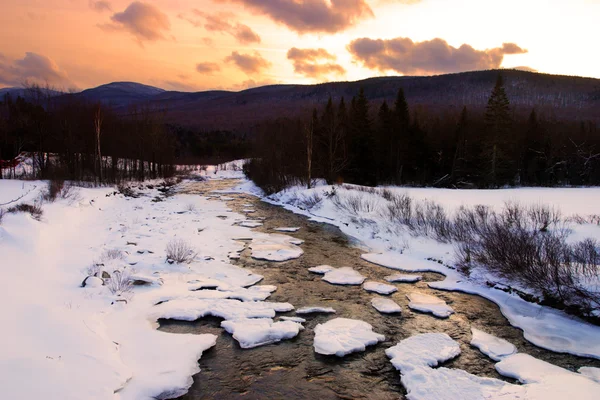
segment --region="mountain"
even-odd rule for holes
[[[7,88],[0,88],[0,98],[4,97],[7,94],[14,98],[18,97],[29,98],[36,97],[36,91],[31,89],[24,88],[18,87],[9,87]],[[59,91],[43,88],[39,88],[40,93],[44,96],[54,97],[59,96],[65,94]]]
[[[101,102],[116,107],[120,107],[127,106],[131,104],[142,103],[162,94],[165,90],[158,88],[133,82],[115,82],[103,85],[94,88],[85,90],[74,95],[91,102]]]
[[[204,129],[236,129],[246,130],[267,119],[305,115],[315,107],[320,108],[325,105],[330,95],[336,102],[343,96],[347,103],[363,88],[373,107],[374,113],[384,99],[393,104],[398,88],[403,88],[411,110],[427,111],[428,114],[457,113],[466,105],[470,112],[482,112],[499,73],[503,74],[507,94],[516,114],[527,115],[535,106],[537,113],[547,118],[574,120],[589,120],[600,124],[600,79],[553,75],[517,70],[489,70],[424,77],[381,77],[352,82],[335,82],[312,85],[272,85],[245,90],[240,92],[212,91],[191,93],[164,90],[131,82],[117,82],[84,91],[73,96],[80,96],[89,101],[108,103],[120,114],[127,114],[130,105],[144,105],[148,108],[166,111],[166,121],[176,124]]]

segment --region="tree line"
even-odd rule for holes
[[[4,160],[0,178],[18,178],[15,158],[23,152],[27,153],[32,161],[27,178],[75,180],[102,183],[117,183],[124,180],[139,180],[169,177],[175,172],[174,164],[220,163],[247,156],[248,146],[247,136],[225,131],[203,132],[164,123],[164,113],[144,106],[131,106],[124,115],[100,103],[91,103],[73,96],[51,96],[48,88],[33,86],[26,89],[24,96],[13,97],[9,93],[0,99],[0,160]]]
[[[329,183],[346,182],[370,186],[385,184],[467,188],[495,188],[509,185],[513,186],[600,185],[600,137],[596,124],[590,121],[574,121],[556,120],[539,114],[534,107],[526,113],[516,111],[511,105],[505,91],[503,79],[500,74],[495,85],[491,90],[485,110],[472,112],[463,106],[460,112],[439,114],[418,106],[411,108],[407,102],[402,87],[392,103],[371,104],[361,89],[348,105],[343,97],[336,105],[331,98],[322,110],[314,109],[311,116],[297,119],[283,118],[261,124],[253,143],[253,158],[246,168],[247,175],[268,192],[278,191],[291,184],[301,182],[310,186],[313,179],[322,178]]]

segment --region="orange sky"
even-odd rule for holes
[[[600,0],[503,0],[144,0],[2,0],[0,19],[0,87],[18,86],[26,81],[47,82],[55,87],[83,89],[114,81],[135,81],[173,90],[239,89],[270,83],[310,83],[334,80],[352,80],[381,75],[424,75],[503,67],[525,67],[549,73],[600,77],[600,53],[597,49],[597,25],[600,14]]]

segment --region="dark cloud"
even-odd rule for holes
[[[360,21],[375,16],[366,0],[215,0],[221,2],[227,1],[242,4],[256,13],[268,16],[276,22],[282,24],[299,33],[334,33],[342,31],[356,24]]]
[[[354,58],[368,68],[383,71],[392,70],[404,74],[425,75],[429,74],[458,72],[472,70],[494,69],[500,67],[505,54],[520,54],[528,52],[513,43],[504,43],[502,47],[485,50],[476,50],[472,46],[465,44],[457,48],[450,45],[443,39],[437,38],[429,41],[415,42],[408,38],[397,38],[388,40],[361,38],[353,41],[347,47]]]
[[[0,55],[0,84],[10,86],[19,86],[27,82],[42,84],[47,84],[55,86],[66,87],[73,86],[66,71],[62,70],[53,60],[43,55],[32,52],[27,52],[24,58],[16,60],[12,60],[4,56]]]
[[[260,43],[262,38],[248,26],[237,22],[235,23],[228,22],[235,19],[235,15],[228,13],[209,14],[193,8],[192,12],[193,16],[189,16],[184,14],[179,14],[178,17],[192,24],[193,26],[198,27],[204,26],[205,30],[230,34],[240,43],[243,44]]]
[[[212,73],[220,71],[220,67],[219,64],[210,62],[201,62],[196,65],[196,68],[197,72],[210,75]]]
[[[248,75],[255,74],[262,72],[264,69],[268,69],[272,64],[261,56],[258,52],[254,52],[254,54],[245,54],[234,51],[231,55],[225,58],[225,61],[228,62],[234,63],[237,67]]]
[[[344,75],[346,71],[343,67],[338,64],[331,62],[336,60],[336,56],[321,48],[317,49],[299,49],[294,47],[289,50],[286,57],[293,62],[295,72],[311,78],[318,78],[329,75]]]
[[[131,3],[123,12],[119,12],[112,15],[110,24],[101,25],[101,28],[109,30],[123,30],[128,32],[134,36],[140,44],[144,41],[153,41],[161,39],[166,39],[164,33],[170,30],[170,23],[168,17],[159,9],[153,5],[136,1]]]
[[[111,5],[110,2],[102,0],[97,1],[91,0],[89,0],[89,7],[98,12],[103,12],[105,11],[112,12],[113,10]]]

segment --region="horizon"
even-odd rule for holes
[[[548,74],[600,78],[598,53],[590,51],[594,30],[594,16],[600,13],[600,0],[578,0],[569,3],[533,1],[526,4],[511,0],[498,7],[473,0],[440,1],[436,0],[349,0],[273,1],[239,0],[171,1],[89,0],[85,1],[51,0],[43,3],[33,0],[8,0],[0,20],[0,88],[15,87],[26,81],[68,89],[83,90],[111,82],[137,82],[171,91],[194,92],[212,90],[237,91],[274,84],[308,84],[355,81],[382,76],[429,76],[489,69],[521,69]]]

